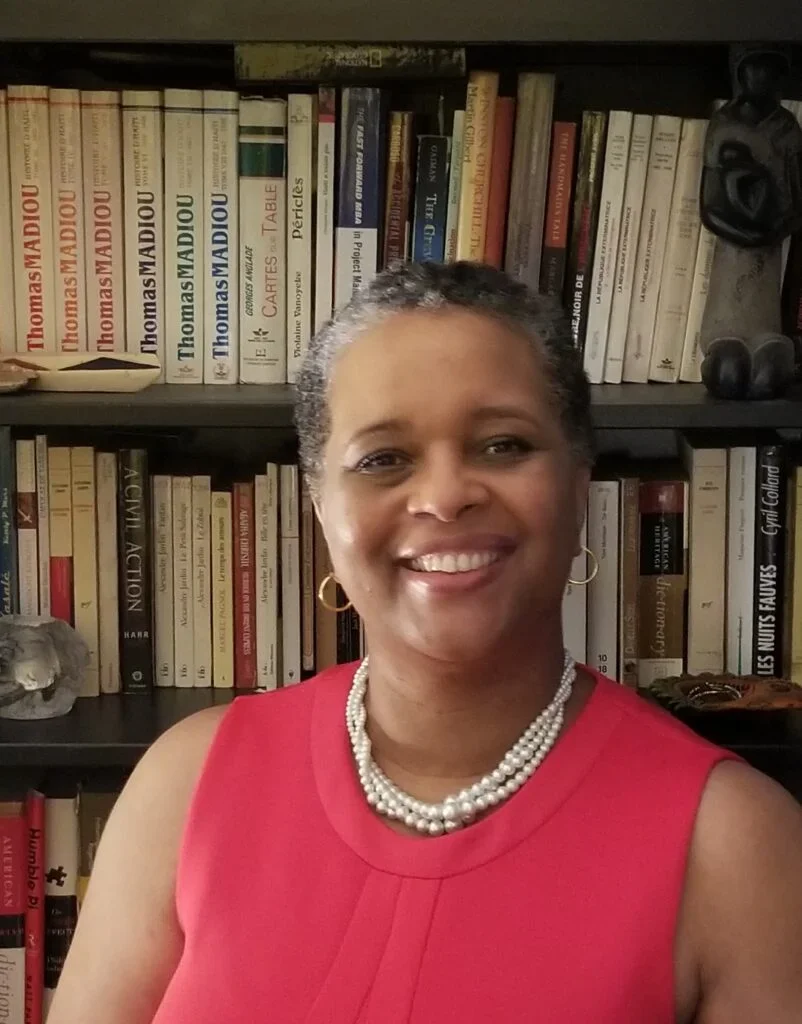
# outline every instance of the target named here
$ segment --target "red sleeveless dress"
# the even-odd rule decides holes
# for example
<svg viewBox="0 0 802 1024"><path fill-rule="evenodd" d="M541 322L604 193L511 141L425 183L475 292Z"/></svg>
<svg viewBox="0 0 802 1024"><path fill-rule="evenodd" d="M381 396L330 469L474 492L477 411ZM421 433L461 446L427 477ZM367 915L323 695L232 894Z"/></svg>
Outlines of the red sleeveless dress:
<svg viewBox="0 0 802 1024"><path fill-rule="evenodd" d="M395 834L368 808L354 772L344 721L344 704L355 665L329 670L299 687L235 700L219 727L190 807L178 871L177 910L185 938L184 951L153 1024L525 1024L674 1024L674 937L688 848L700 796L713 765L728 756L629 691L600 676L586 706L529 782L493 815L463 831L435 839Z"/></svg>

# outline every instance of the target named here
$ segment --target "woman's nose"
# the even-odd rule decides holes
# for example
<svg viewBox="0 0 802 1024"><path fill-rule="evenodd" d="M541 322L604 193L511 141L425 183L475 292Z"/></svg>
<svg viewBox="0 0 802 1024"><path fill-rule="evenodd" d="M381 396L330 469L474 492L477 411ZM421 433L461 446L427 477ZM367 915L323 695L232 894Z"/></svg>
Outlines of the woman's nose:
<svg viewBox="0 0 802 1024"><path fill-rule="evenodd" d="M419 468L410 479L410 490L407 505L408 512L412 515L428 515L444 522L453 522L467 510L487 501L487 490L475 471L462 460L455 457L450 456L430 460Z"/></svg>

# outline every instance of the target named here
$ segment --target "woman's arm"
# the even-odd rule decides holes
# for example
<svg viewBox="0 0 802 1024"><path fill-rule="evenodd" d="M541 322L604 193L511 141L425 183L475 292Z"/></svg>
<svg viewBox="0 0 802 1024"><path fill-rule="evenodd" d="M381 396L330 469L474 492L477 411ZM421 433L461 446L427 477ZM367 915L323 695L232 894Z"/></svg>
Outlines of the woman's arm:
<svg viewBox="0 0 802 1024"><path fill-rule="evenodd" d="M116 803L105 828L74 937L48 1017L48 1024L150 1024L182 952L182 938L175 912L175 881L179 850L190 799L224 708L212 708L186 719L162 736L141 759Z"/></svg>

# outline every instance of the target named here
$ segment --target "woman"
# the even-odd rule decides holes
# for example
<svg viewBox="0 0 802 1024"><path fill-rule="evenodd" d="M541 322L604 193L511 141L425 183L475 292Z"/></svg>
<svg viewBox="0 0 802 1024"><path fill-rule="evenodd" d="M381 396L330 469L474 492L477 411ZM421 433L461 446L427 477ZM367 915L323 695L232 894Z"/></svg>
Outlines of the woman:
<svg viewBox="0 0 802 1024"><path fill-rule="evenodd" d="M299 387L298 422L302 459L339 581L365 621L370 663L330 670L311 683L198 714L163 735L138 765L107 827L49 1024L253 1024L258 1021L351 1024L542 1021L551 1024L799 1024L802 1014L802 812L785 791L617 685L566 659L561 638L561 601L585 511L592 448L588 387L562 319L521 285L486 267L411 265L385 272L313 341Z"/></svg>

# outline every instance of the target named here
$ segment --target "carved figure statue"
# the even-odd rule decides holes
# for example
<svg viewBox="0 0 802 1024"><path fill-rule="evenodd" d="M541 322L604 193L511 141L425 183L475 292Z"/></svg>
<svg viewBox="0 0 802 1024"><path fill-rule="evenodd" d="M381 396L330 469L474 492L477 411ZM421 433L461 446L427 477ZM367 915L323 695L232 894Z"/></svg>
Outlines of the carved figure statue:
<svg viewBox="0 0 802 1024"><path fill-rule="evenodd" d="M89 651L85 642L70 625L59 619L9 615L0 617L0 718L19 719L46 719L63 715L70 711L81 688L83 675L89 663Z"/></svg>

